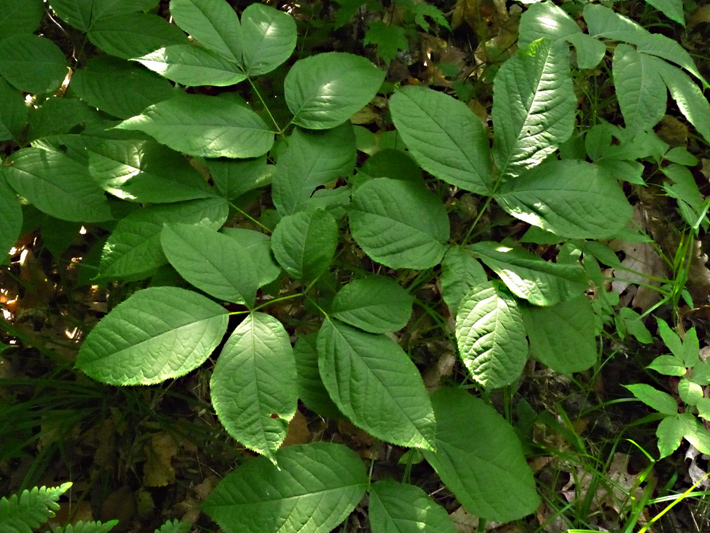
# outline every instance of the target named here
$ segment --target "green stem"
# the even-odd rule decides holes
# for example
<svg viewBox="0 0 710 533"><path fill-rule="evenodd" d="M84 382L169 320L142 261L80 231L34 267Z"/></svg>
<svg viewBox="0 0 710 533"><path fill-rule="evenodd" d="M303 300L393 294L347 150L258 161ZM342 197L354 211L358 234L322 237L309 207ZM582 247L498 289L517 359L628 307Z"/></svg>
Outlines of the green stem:
<svg viewBox="0 0 710 533"><path fill-rule="evenodd" d="M263 229L269 233L273 231L243 210L235 205L233 202L229 202L229 205L234 209L241 214L246 218L256 224Z"/></svg>
<svg viewBox="0 0 710 533"><path fill-rule="evenodd" d="M483 215L485 213L493 198L493 195L488 196L483 206L479 211L475 219L469 228L462 242L462 246L467 244L470 238L474 228L475 228Z"/></svg>
<svg viewBox="0 0 710 533"><path fill-rule="evenodd" d="M258 89L251 79L252 78L247 78L253 90L261 102L266 112L271 119L277 130L276 133L282 135L283 131L278 124L265 101L262 97Z"/></svg>

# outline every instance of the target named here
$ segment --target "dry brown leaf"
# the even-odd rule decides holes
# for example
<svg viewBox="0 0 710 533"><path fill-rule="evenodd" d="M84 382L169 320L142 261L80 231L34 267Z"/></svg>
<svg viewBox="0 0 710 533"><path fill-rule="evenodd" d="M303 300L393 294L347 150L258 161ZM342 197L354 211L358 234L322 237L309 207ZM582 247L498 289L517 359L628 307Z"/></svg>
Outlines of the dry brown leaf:
<svg viewBox="0 0 710 533"><path fill-rule="evenodd" d="M311 435L308 429L306 420L304 416L300 411L296 411L295 415L289 424L287 433L282 446L283 447L299 444L308 444L311 440Z"/></svg>
<svg viewBox="0 0 710 533"><path fill-rule="evenodd" d="M165 486L175 481L175 472L171 464L172 457L177 454L178 448L172 437L166 433L159 433L152 436L151 440L144 445L144 452L146 457L146 461L144 467L144 486L149 487L160 487Z"/></svg>
<svg viewBox="0 0 710 533"><path fill-rule="evenodd" d="M477 531L479 519L475 516L468 513L463 507L459 507L458 509L449 515L456 528L459 533L474 533Z"/></svg>
<svg viewBox="0 0 710 533"><path fill-rule="evenodd" d="M710 23L710 5L704 5L699 7L698 7L688 20L687 29L692 30L696 26L701 23Z"/></svg>

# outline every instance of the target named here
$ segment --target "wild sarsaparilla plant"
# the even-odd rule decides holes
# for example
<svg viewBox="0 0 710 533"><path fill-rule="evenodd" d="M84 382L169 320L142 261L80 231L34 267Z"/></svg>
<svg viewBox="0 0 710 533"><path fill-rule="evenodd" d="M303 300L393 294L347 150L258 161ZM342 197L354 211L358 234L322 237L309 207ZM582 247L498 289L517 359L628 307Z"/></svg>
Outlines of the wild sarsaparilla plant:
<svg viewBox="0 0 710 533"><path fill-rule="evenodd" d="M440 388L429 395L416 365L392 335L409 323L419 278L436 281L454 320L458 353L472 382L484 392L515 383L530 355L562 374L586 370L598 361L594 311L586 294L590 280L582 258L604 252L588 242L613 238L624 229L633 212L618 179L618 165L559 156L558 148L574 134L577 99L573 90L569 45L574 46L578 68L591 68L604 59L608 41L625 41L614 49L615 83L629 135L650 130L659 120L660 91L667 87L691 122L706 138L710 112L686 71L704 82L677 43L641 29L598 4L585 7L588 34L554 4L536 4L522 17L520 50L501 66L494 83L492 144L482 123L464 103L434 89L412 86L399 88L388 101L394 125L407 151L381 151L356 172L359 135L349 119L378 93L386 75L364 57L333 51L291 61L298 37L292 16L268 6L253 3L238 16L226 0L171 0L172 23L145 11L156 6L156 0L98 1L50 0L59 19L79 30L102 52L73 72L66 97L41 99L57 89L66 75L66 60L49 40L32 35L38 22L30 18L0 44L22 55L22 44L47 53L41 70L29 72L13 66L29 59L0 60L6 134L20 146L2 165L0 196L6 219L0 239L9 250L23 222L18 196L48 215L62 220L113 225L102 249L98 280L154 280L117 305L88 333L75 365L93 379L116 386L151 385L182 376L216 356L210 383L211 401L221 422L236 440L259 455L226 476L202 506L227 532L330 531L343 521L368 491L372 531L455 531L446 511L415 485L370 480L361 458L345 445L323 442L280 448L300 400L317 413L345 418L383 442L418 449L468 512L494 521L510 521L534 512L539 503L534 478L512 426L486 401L460 388ZM546 260L515 242L472 241L475 223L459 243L451 239L448 211L437 189L475 196L483 214L492 202L563 246L556 260ZM271 309L300 298L318 333L285 326ZM282 69L284 107L278 111L260 83ZM25 132L26 110L19 90L38 95L39 104ZM244 199L260 196L270 209L246 212ZM22 0L29 12L41 14L42 2ZM345 283L335 292L323 287L326 277ZM228 88L216 96L200 90L201 85Z"/></svg>

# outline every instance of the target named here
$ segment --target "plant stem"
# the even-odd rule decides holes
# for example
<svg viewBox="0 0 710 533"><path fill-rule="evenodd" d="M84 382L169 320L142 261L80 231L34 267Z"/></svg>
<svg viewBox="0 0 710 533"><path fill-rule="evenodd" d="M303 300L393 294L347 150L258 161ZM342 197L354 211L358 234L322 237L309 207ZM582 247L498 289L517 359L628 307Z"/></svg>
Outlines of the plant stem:
<svg viewBox="0 0 710 533"><path fill-rule="evenodd" d="M258 89L254 83L251 78L247 78L253 90L261 102L266 112L271 119L276 128L276 134L282 134L283 131L278 124L265 101L261 95Z"/></svg>

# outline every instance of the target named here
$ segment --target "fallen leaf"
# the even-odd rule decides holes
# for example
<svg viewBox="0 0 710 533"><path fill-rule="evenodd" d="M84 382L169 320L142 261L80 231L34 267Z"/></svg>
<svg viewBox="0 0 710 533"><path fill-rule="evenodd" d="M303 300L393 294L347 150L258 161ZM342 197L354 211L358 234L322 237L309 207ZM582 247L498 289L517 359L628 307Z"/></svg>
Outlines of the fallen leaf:
<svg viewBox="0 0 710 533"><path fill-rule="evenodd" d="M304 416L300 411L296 411L295 415L289 424L286 436L282 445L284 447L299 444L308 444L311 440L311 435L308 429L307 422Z"/></svg>
<svg viewBox="0 0 710 533"><path fill-rule="evenodd" d="M144 445L144 452L146 456L146 461L144 467L144 486L149 487L163 487L175 481L175 472L171 464L172 457L177 454L178 448L172 437L166 433L159 433L152 436L150 442Z"/></svg>

